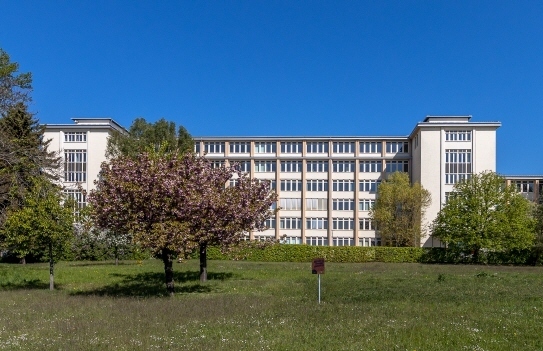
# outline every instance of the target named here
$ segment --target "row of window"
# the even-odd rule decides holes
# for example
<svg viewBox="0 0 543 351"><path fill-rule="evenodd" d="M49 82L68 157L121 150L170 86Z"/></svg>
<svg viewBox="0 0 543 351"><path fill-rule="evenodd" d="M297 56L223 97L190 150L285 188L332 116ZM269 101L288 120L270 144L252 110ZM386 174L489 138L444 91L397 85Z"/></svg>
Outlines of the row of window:
<svg viewBox="0 0 543 351"><path fill-rule="evenodd" d="M317 246L329 246L329 241L328 237L306 237L305 243L308 245ZM359 238L359 246L369 247L376 246L380 246L381 242L380 238L368 237ZM332 240L334 246L354 246L354 238L343 238L333 237ZM302 238L298 236L286 236L279 241L283 244L302 244ZM274 237L263 235L255 235L254 239L258 241L263 241L272 239ZM244 239L249 241L249 235Z"/></svg>
<svg viewBox="0 0 543 351"><path fill-rule="evenodd" d="M86 142L87 140L87 133L85 132L65 132L64 135L64 141L67 142Z"/></svg>
<svg viewBox="0 0 543 351"><path fill-rule="evenodd" d="M328 218L322 217L317 217L313 218L306 218L306 229L315 230L324 230L328 229ZM301 229L302 225L302 219L299 217L281 217L279 221L279 229ZM333 218L332 225L332 230L354 230L354 219L350 218L336 217L338 218ZM359 230L375 230L372 220L369 218L359 219ZM276 222L273 217L265 222L265 226L269 229L276 229Z"/></svg>
<svg viewBox="0 0 543 351"><path fill-rule="evenodd" d="M472 157L471 150L467 149L445 149L445 184L454 184L462 180L467 179L471 176L472 170Z"/></svg>
<svg viewBox="0 0 543 351"><path fill-rule="evenodd" d="M336 154L355 154L355 142L332 142L332 152ZM275 154L277 150L277 142L254 142L254 153L259 154ZM371 153L382 154L382 142L378 141L373 142L359 142L359 152L364 154ZM324 141L322 142L306 142L306 152L310 154L312 153L327 154L329 151L329 142ZM280 142L280 149L282 154L301 154L303 149L302 142ZM399 141L397 142L386 142L386 153L409 153L409 142ZM242 153L250 153L251 146L251 142L229 142L229 150L231 154ZM225 142L204 142L204 152L208 154L225 153ZM195 143L195 152L200 153L200 143Z"/></svg>
<svg viewBox="0 0 543 351"><path fill-rule="evenodd" d="M392 173L397 171L404 172L409 172L409 161L405 160L390 160L385 162L385 172ZM383 171L383 165L381 161L359 161L359 171L363 173L379 173ZM327 173L329 170L329 161L306 161L306 171L309 173ZM350 173L355 171L355 161L332 161L332 171L335 173ZM275 160L267 160L265 161L254 161L255 173L276 172L277 164ZM280 161L280 171L283 173L298 173L302 171L302 161ZM241 160L233 163L237 169L243 172L250 172L251 161L247 160ZM210 161L211 167L219 167L225 164L223 160Z"/></svg>
<svg viewBox="0 0 543 351"><path fill-rule="evenodd" d="M328 191L329 187L328 180L320 179L312 179L306 181L306 191ZM280 183L280 191L302 191L302 181L297 179L283 179ZM354 191L355 183L353 180L333 180L333 184L332 191ZM381 180L359 180L359 191L364 192L375 192ZM272 188L275 189L275 180L272 180ZM233 185L232 180L231 181L231 185Z"/></svg>
<svg viewBox="0 0 543 351"><path fill-rule="evenodd" d="M306 210L328 210L328 199L324 198L306 198ZM302 210L302 199L298 198L281 198L279 201L280 208L284 210ZM354 199L332 199L332 209L336 211L350 211L354 210ZM375 199L360 199L358 209L361 211L369 211L375 204Z"/></svg>

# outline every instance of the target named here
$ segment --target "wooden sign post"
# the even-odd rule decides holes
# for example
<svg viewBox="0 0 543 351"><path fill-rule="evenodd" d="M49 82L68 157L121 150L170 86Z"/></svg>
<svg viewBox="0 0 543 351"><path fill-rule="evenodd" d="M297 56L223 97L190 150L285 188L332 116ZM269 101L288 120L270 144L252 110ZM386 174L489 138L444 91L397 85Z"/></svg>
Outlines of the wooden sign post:
<svg viewBox="0 0 543 351"><path fill-rule="evenodd" d="M317 274L318 276L318 301L320 305L321 297L321 274L324 274L325 270L325 263L324 258L314 258L312 262L312 274Z"/></svg>

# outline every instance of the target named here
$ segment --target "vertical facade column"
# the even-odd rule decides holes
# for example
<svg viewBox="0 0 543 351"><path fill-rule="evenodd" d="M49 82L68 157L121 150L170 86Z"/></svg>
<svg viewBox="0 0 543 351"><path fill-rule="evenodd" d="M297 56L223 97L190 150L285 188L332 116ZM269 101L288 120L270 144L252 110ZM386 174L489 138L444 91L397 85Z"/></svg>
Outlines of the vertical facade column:
<svg viewBox="0 0 543 351"><path fill-rule="evenodd" d="M328 242L329 246L333 246L333 230L332 232L333 224L333 218L332 214L333 208L333 164L332 159L333 145L332 141L328 141L328 182L328 227L327 232Z"/></svg>
<svg viewBox="0 0 543 351"><path fill-rule="evenodd" d="M280 152L280 142L277 142L276 149L276 165L275 180L276 188L275 190L278 195L277 203L276 208L279 209L279 199L281 195L280 192L281 185L280 174L281 167L280 160L281 153ZM275 239L278 240L280 239L280 210L277 210L275 214Z"/></svg>
<svg viewBox="0 0 543 351"><path fill-rule="evenodd" d="M302 181L301 198L301 238L302 244L306 242L306 181L307 183L306 176L306 170L307 172L306 166L307 162L305 158L302 158L302 178L301 183Z"/></svg>
<svg viewBox="0 0 543 351"><path fill-rule="evenodd" d="M251 180L252 179L254 179L254 163L255 165L254 158L254 151L255 143L256 142L252 141L250 143L250 172L249 172ZM249 235L250 235L250 240L254 240L254 233L252 230Z"/></svg>
<svg viewBox="0 0 543 351"><path fill-rule="evenodd" d="M359 246L359 200L360 202L359 195L359 152L360 150L359 145L359 141L355 141L355 156L354 167L355 165L354 174L354 229L353 234L354 246Z"/></svg>
<svg viewBox="0 0 543 351"><path fill-rule="evenodd" d="M535 179L534 182L534 197L533 201L537 204L539 204L540 200L540 196L539 189L540 180L539 179Z"/></svg>

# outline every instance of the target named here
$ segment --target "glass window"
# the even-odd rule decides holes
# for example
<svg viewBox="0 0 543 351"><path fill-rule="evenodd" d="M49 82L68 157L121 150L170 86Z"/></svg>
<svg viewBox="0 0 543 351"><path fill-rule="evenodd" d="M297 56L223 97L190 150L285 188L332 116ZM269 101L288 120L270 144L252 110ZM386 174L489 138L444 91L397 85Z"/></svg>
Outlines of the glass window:
<svg viewBox="0 0 543 351"><path fill-rule="evenodd" d="M290 153L302 153L302 143L300 142L281 142L281 153L287 154Z"/></svg>
<svg viewBox="0 0 543 351"><path fill-rule="evenodd" d="M306 210L327 210L328 203L328 199L324 198L307 198L306 201Z"/></svg>
<svg viewBox="0 0 543 351"><path fill-rule="evenodd" d="M87 150L65 150L65 156L64 173L66 182L86 182L87 160Z"/></svg>
<svg viewBox="0 0 543 351"><path fill-rule="evenodd" d="M449 130L445 131L445 133L446 138L444 139L447 141L471 141L471 133L473 133L469 130Z"/></svg>
<svg viewBox="0 0 543 351"><path fill-rule="evenodd" d="M307 191L328 191L328 180L324 180L320 179L317 180L313 179L311 180L307 180Z"/></svg>
<svg viewBox="0 0 543 351"><path fill-rule="evenodd" d="M381 154L382 152L382 142L360 142L360 153L376 153Z"/></svg>
<svg viewBox="0 0 543 351"><path fill-rule="evenodd" d="M406 160L401 161L395 160L389 160L391 161L386 161L385 171L388 173L399 172L408 172L409 170L409 162Z"/></svg>
<svg viewBox="0 0 543 351"><path fill-rule="evenodd" d="M306 145L307 153L328 153L328 142L307 142Z"/></svg>
<svg viewBox="0 0 543 351"><path fill-rule="evenodd" d="M280 229L301 229L301 218L297 217L281 217L280 220Z"/></svg>
<svg viewBox="0 0 543 351"><path fill-rule="evenodd" d="M276 170L276 161L274 160L271 160L267 161L255 161L255 173L271 172L275 172Z"/></svg>
<svg viewBox="0 0 543 351"><path fill-rule="evenodd" d="M64 139L65 142L86 142L87 140L87 133L85 132L65 132L64 135L65 138Z"/></svg>
<svg viewBox="0 0 543 351"><path fill-rule="evenodd" d="M276 142L255 142L255 153L276 153Z"/></svg>
<svg viewBox="0 0 543 351"><path fill-rule="evenodd" d="M379 161L360 161L360 172L382 172L382 163L379 159Z"/></svg>
<svg viewBox="0 0 543 351"><path fill-rule="evenodd" d="M306 229L311 229L315 230L324 229L328 229L328 219L323 217L318 217L320 218L307 218L306 221Z"/></svg>
<svg viewBox="0 0 543 351"><path fill-rule="evenodd" d="M232 154L239 153L250 153L250 142L230 142L230 146L229 144L230 149L230 153L234 153Z"/></svg>
<svg viewBox="0 0 543 351"><path fill-rule="evenodd" d="M301 180L289 179L285 179L281 180L281 191L301 191L302 189L302 182Z"/></svg>
<svg viewBox="0 0 543 351"><path fill-rule="evenodd" d="M353 230L354 228L354 222L353 218L350 218L340 217L338 218L333 218L333 229L336 230Z"/></svg>
<svg viewBox="0 0 543 351"><path fill-rule="evenodd" d="M386 142L386 153L408 153L408 142Z"/></svg>
<svg viewBox="0 0 543 351"><path fill-rule="evenodd" d="M354 191L354 181L352 180L334 180L333 183L333 191Z"/></svg>
<svg viewBox="0 0 543 351"><path fill-rule="evenodd" d="M333 172L339 173L348 172L354 172L355 165L354 161L333 161Z"/></svg>
<svg viewBox="0 0 543 351"><path fill-rule="evenodd" d="M281 161L281 172L288 173L294 173L301 172L302 168L302 162L300 161Z"/></svg>
<svg viewBox="0 0 543 351"><path fill-rule="evenodd" d="M454 184L464 179L468 179L471 175L472 171L471 150L463 149L446 149L445 152L446 159L445 162L445 178L446 184Z"/></svg>
<svg viewBox="0 0 543 351"><path fill-rule="evenodd" d="M376 192L377 188L381 181L379 180L360 180L359 185L359 191L364 192Z"/></svg>
<svg viewBox="0 0 543 351"><path fill-rule="evenodd" d="M280 198L279 206L280 206L282 210L301 210L301 199L299 198L282 198L281 200Z"/></svg>
<svg viewBox="0 0 543 351"><path fill-rule="evenodd" d="M306 165L307 172L328 172L328 161L308 161L307 160Z"/></svg>
<svg viewBox="0 0 543 351"><path fill-rule="evenodd" d="M352 211L354 208L354 200L352 199L333 199L333 210L340 211Z"/></svg>
<svg viewBox="0 0 543 351"><path fill-rule="evenodd" d="M354 142L333 142L333 153L354 153Z"/></svg>

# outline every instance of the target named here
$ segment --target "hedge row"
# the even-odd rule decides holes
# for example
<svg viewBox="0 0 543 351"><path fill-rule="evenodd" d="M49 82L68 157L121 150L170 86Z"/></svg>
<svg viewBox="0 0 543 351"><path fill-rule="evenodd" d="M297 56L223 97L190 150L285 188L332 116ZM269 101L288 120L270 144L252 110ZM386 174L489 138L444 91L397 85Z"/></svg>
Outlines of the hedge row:
<svg viewBox="0 0 543 351"><path fill-rule="evenodd" d="M383 247L364 247L344 246L334 247L326 246L292 245L278 244L267 246L263 248L251 246L249 243L239 248L226 253L221 252L220 248L214 247L208 248L207 255L208 259L215 260L244 259L242 260L269 262L309 262L318 257L322 257L328 262L351 262L355 263L372 262L419 262L424 253L424 248L407 247L403 248Z"/></svg>
<svg viewBox="0 0 543 351"><path fill-rule="evenodd" d="M223 252L217 247L208 248L207 257L211 260L243 260L267 262L309 262L315 258L322 257L328 262L357 263L372 262L411 263L415 262L428 263L471 264L470 263L504 265L542 265L543 257L542 250L537 248L522 250L514 250L503 252L480 252L478 262L474 262L472 253L455 249L406 247L365 247L343 246L336 247L324 246L296 245L276 244L264 246L250 242L246 242L229 252Z"/></svg>

